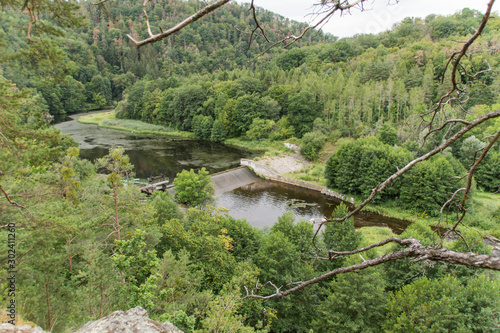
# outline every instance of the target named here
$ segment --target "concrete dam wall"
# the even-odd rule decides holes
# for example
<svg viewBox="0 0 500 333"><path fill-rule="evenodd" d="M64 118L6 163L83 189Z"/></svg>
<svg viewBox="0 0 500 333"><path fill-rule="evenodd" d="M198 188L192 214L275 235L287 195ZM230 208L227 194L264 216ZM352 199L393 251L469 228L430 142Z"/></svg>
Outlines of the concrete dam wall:
<svg viewBox="0 0 500 333"><path fill-rule="evenodd" d="M216 195L221 194L252 183L259 178L253 171L246 167L239 167L234 169L226 171L211 175L211 179L214 185L215 193Z"/></svg>
<svg viewBox="0 0 500 333"><path fill-rule="evenodd" d="M240 164L246 166L250 168L258 175L264 178L264 179L283 183L295 186L312 190L317 191L326 196L332 198L343 201L350 205L354 205L354 199L346 196L346 195L333 191L323 186L313 184L305 181L297 180L288 177L282 176L277 173L273 170L255 161L246 159L241 159Z"/></svg>

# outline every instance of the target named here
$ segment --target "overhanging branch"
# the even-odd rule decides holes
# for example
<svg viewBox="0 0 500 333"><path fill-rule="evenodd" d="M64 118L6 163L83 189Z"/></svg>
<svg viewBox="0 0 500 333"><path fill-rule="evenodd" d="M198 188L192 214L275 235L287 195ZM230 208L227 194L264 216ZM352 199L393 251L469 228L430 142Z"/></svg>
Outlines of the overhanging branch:
<svg viewBox="0 0 500 333"><path fill-rule="evenodd" d="M409 162L406 166L399 170L384 181L375 187L369 197L348 214L341 218L331 219L325 221L321 223L318 229L317 229L313 238L313 243L315 246L315 240L323 225L328 222L340 222L345 220L357 213L362 209L370 202L374 199L376 195L395 180L401 176L415 165L441 152L462 136L473 128L490 119L492 119L500 116L500 110L497 110L477 118L470 122L454 135L443 143L426 154Z"/></svg>
<svg viewBox="0 0 500 333"><path fill-rule="evenodd" d="M281 292L279 288L275 288L275 293L266 296L256 295L247 290L247 294L244 298L268 299L278 297L284 297L302 289L309 285L325 280L335 275L358 271L392 261L408 258L417 258L420 260L429 260L440 261L454 264L500 271L500 257L470 253L462 253L453 251L446 249L438 249L421 245L419 241L415 239L401 239L393 237L385 241L375 244L364 249L368 249L377 246L393 242L406 247L405 249L393 252L353 265L336 269L312 279L301 283L294 287ZM346 252L334 252L338 254L346 254L359 253L362 249L358 250Z"/></svg>
<svg viewBox="0 0 500 333"><path fill-rule="evenodd" d="M150 37L140 41L135 40L129 33L127 36L134 44L138 48L147 44L155 42L163 39L181 30L188 25L196 21L206 15L212 12L222 6L231 1L232 0L219 0L215 2L206 6L194 14L184 20L175 26L165 31L155 35L151 33L148 23L148 33L150 33Z"/></svg>

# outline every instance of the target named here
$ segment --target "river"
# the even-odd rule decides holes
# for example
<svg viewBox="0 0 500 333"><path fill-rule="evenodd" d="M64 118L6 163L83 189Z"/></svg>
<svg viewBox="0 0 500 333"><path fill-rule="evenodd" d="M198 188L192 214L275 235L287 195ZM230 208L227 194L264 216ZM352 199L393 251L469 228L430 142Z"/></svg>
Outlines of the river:
<svg viewBox="0 0 500 333"><path fill-rule="evenodd" d="M258 155L257 153L222 144L201 140L178 139L165 136L145 135L103 128L93 125L77 123L77 118L86 114L73 115L73 119L55 125L64 134L68 134L79 143L80 156L91 161L106 155L112 146L123 146L130 159L131 163L135 166L134 172L138 178L146 178L153 175L163 174L173 180L176 174L184 169L193 169L198 170L204 166L211 174L239 166L240 158L252 158ZM288 210L292 210L297 219L315 220L319 221L325 216L329 217L338 202L326 198L318 192L307 190L284 184L258 179L253 183L236 189L217 196L216 206L222 206L229 210L229 214L237 218L245 218L252 225L260 228L272 226L282 214ZM365 212L355 216L355 227L380 226L388 227L394 232L399 234L406 228L408 222L396 219L384 217L378 214Z"/></svg>

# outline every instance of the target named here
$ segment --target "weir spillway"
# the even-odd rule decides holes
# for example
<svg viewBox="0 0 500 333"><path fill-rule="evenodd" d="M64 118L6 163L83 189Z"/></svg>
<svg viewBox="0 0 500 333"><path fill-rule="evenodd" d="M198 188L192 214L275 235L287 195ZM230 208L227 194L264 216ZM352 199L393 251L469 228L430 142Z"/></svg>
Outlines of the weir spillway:
<svg viewBox="0 0 500 333"><path fill-rule="evenodd" d="M246 166L236 168L211 175L211 179L213 183L215 192L216 195L231 191L233 190L252 183L256 181L259 177L252 171Z"/></svg>

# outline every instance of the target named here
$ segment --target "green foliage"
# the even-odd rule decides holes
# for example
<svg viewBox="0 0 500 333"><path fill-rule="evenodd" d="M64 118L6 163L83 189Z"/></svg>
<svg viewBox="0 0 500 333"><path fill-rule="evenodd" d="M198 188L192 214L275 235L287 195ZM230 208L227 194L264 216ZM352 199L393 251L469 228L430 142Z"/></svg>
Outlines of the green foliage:
<svg viewBox="0 0 500 333"><path fill-rule="evenodd" d="M442 206L449 198L449 194L454 192L458 182L452 177L459 176L455 174L452 165L443 157L439 157L424 161L414 166L409 173L405 174L401 190L400 199L403 204L409 209L425 212L430 215L438 215Z"/></svg>
<svg viewBox="0 0 500 333"><path fill-rule="evenodd" d="M377 134L377 137L382 143L387 144L393 146L397 143L397 132L395 128L386 123L382 126Z"/></svg>
<svg viewBox="0 0 500 333"><path fill-rule="evenodd" d="M216 142L224 142L226 139L227 135L222 122L220 119L218 119L214 121L211 135L210 140Z"/></svg>
<svg viewBox="0 0 500 333"><path fill-rule="evenodd" d="M161 277L153 274L159 264L159 259L157 258L155 250L148 250L145 240L146 238L146 232L137 229L130 239L124 240L114 240L117 246L116 253L112 259L116 268L119 269L125 280L124 286L130 298L127 305L130 307L141 306L147 309L153 308L157 298L162 296L164 291L159 294L156 293L155 282Z"/></svg>
<svg viewBox="0 0 500 333"><path fill-rule="evenodd" d="M325 176L328 186L334 188L341 190L342 192L369 195L374 187L380 182L384 180L397 171L399 166L404 166L411 158L411 154L404 149L391 147L382 143L377 139L373 137L365 137L352 142L347 142L343 143L336 153L328 159L325 169ZM382 200L399 196L401 184L397 181L382 193Z"/></svg>
<svg viewBox="0 0 500 333"><path fill-rule="evenodd" d="M193 209L189 209L186 214L186 228L189 232L187 238L192 260L195 262L197 267L205 272L203 279L203 287L208 290L211 289L216 292L220 291L224 284L228 283L232 278L237 264L232 252L234 241L223 226L221 221L226 217L215 210L202 211Z"/></svg>
<svg viewBox="0 0 500 333"><path fill-rule="evenodd" d="M67 155L60 170L61 176L63 183L63 191L66 200L78 205L79 201L77 194L77 190L81 189L81 182L75 179L75 174L73 166L79 154L79 150L74 147L69 147Z"/></svg>
<svg viewBox="0 0 500 333"><path fill-rule="evenodd" d="M313 331L322 332L332 331L337 332L379 332L385 317L386 295L384 291L385 280L380 272L373 268L369 268L356 273L351 273L343 274L332 280L328 285L326 297L320 304L318 308L318 317L312 322Z"/></svg>
<svg viewBox="0 0 500 333"><path fill-rule="evenodd" d="M391 297L387 305L387 317L384 323L384 330L391 332L419 332L425 330L430 330L434 332L483 332L498 323L498 319L490 314L499 309L498 298L492 298L484 297L485 295L498 293L499 286L498 281L490 281L485 277L474 278L465 286L457 279L453 277L448 277L438 280L431 280L425 277L409 285L405 286Z"/></svg>
<svg viewBox="0 0 500 333"><path fill-rule="evenodd" d="M76 145L73 140L65 140L58 130L49 127L44 118L47 113L47 108L40 104L40 97L31 91L26 90L20 91L11 82L0 75L0 105L2 121L0 125L0 145L4 148L0 150L0 168L4 174L14 173L19 174L25 172L44 172L50 164L63 157L70 146Z"/></svg>
<svg viewBox="0 0 500 333"><path fill-rule="evenodd" d="M288 119L288 117L284 116L276 123L276 129L272 134L272 138L275 140L284 140L294 136L295 132L294 128L290 123Z"/></svg>
<svg viewBox="0 0 500 333"><path fill-rule="evenodd" d="M221 220L221 226L227 231L227 235L233 240L232 247L232 254L237 261L246 261L254 255L258 250L261 240L261 231L255 227L251 226L245 219L236 219L229 216Z"/></svg>
<svg viewBox="0 0 500 333"><path fill-rule="evenodd" d="M275 121L266 119L254 118L249 128L245 135L248 140L257 140L268 139L271 135L274 130L275 130L276 126Z"/></svg>
<svg viewBox="0 0 500 333"><path fill-rule="evenodd" d="M424 276L431 278L440 278L446 275L446 267L438 263L425 261L418 263L412 263L410 259L401 259L403 260L391 261L383 266L386 272L387 288L390 291L400 290L404 286L413 282ZM425 246L432 246L439 241L437 234L433 232L429 225L419 222L421 223L413 223L399 236L402 238L414 238L420 240L421 244ZM402 250L402 246L392 246L390 251ZM453 269L456 267L451 267L449 268Z"/></svg>
<svg viewBox="0 0 500 333"><path fill-rule="evenodd" d="M208 171L204 167L197 172L196 174L192 168L190 171L184 170L178 174L173 183L175 186L175 198L180 202L194 207L203 206L209 203L213 200L214 191Z"/></svg>
<svg viewBox="0 0 500 333"><path fill-rule="evenodd" d="M277 285L285 285L289 280L296 281L302 280L312 277L314 270L308 260L313 232L313 228L311 224L305 221L295 222L295 218L292 212L288 211L280 217L268 233L262 237L262 242L255 257L255 261L260 271L260 281L271 281ZM292 330L307 331L314 311L308 304L316 301L315 288L311 288L302 292L280 300L273 299L266 302L266 309L275 309L277 318L272 321L271 327L272 331L285 332ZM272 288L264 288L269 292L274 292Z"/></svg>
<svg viewBox="0 0 500 333"><path fill-rule="evenodd" d="M318 131L310 132L305 134L302 139L302 143L300 152L307 160L313 161L317 159L319 152L322 148L326 139L322 132Z"/></svg>
<svg viewBox="0 0 500 333"><path fill-rule="evenodd" d="M252 283L257 280L258 272L255 268L248 264L241 264L237 269L236 273L233 278L229 283L225 284L219 295L214 297L208 305L207 316L201 323L204 331L223 331L221 332L229 331L247 333L255 332L252 327L244 326L245 316L238 313L242 305L241 297L243 296L241 292L241 285Z"/></svg>
<svg viewBox="0 0 500 333"><path fill-rule="evenodd" d="M196 324L196 319L194 315L188 316L183 310L177 310L172 313L166 313L162 316L161 316L159 321L162 322L168 321L184 332L189 333L193 332Z"/></svg>
<svg viewBox="0 0 500 333"><path fill-rule="evenodd" d="M433 39L440 39L448 37L453 34L455 33L457 26L458 25L456 21L451 18L447 18L441 17L436 19L431 23L432 29L432 35L431 35Z"/></svg>
<svg viewBox="0 0 500 333"><path fill-rule="evenodd" d="M96 161L96 167L103 169L107 172L109 172L107 179L111 186L115 189L122 187L124 185L121 181L122 178L132 176L132 171L134 167L130 162L128 155L126 155L123 147L119 147L115 148L110 148L109 154L101 158Z"/></svg>
<svg viewBox="0 0 500 333"><path fill-rule="evenodd" d="M298 67L304 63L305 57L304 51L298 48L293 48L288 52L284 53L279 57L276 60L277 63L283 70L288 71L294 68Z"/></svg>
<svg viewBox="0 0 500 333"><path fill-rule="evenodd" d="M262 98L257 94L255 93L251 95L247 94L242 96L237 99L233 110L230 116L233 120L233 126L236 126L236 134L241 135L250 129L250 126L255 119L260 117L268 119L274 119L278 117L280 108L278 103L268 98Z"/></svg>
<svg viewBox="0 0 500 333"><path fill-rule="evenodd" d="M96 176L92 163L78 159L74 142L47 125L46 114L59 116L117 103L116 116L127 120L107 120L104 125L122 126L139 131L180 129L195 132L198 137L221 142L229 135L282 140L299 136L312 156L320 149L320 132L334 138L367 136L378 130L378 138L365 138L341 146L325 167L329 185L354 194L369 194L376 185L414 157L406 150L393 147L397 142L418 151L415 117L431 107L449 86L437 86L446 65L452 39L464 39L482 19L480 13L466 9L452 16L406 19L390 31L377 35L363 35L333 43L334 37L318 32L300 42L300 48L270 50L268 56L246 65L267 47L259 42L247 49L244 32L252 13L234 2L226 5L205 20L199 20L159 45L134 50L127 45L125 33L140 37L147 36L140 6L127 0L107 10L82 1L80 11L91 24L82 26L74 2L33 1L40 19L31 29L33 44L26 40L27 15L19 10L25 2L8 0L0 13L2 72L0 76L0 155L1 185L17 203L27 207L35 218L15 205L2 204L1 225L14 221L19 225L16 245L24 263L18 272L20 315L54 332L73 331L84 322L140 304L148 309L152 318L170 320L187 332L196 330L297 332L322 331L380 331L382 323L387 331L485 331L498 326L498 280L477 277L478 271L432 262L403 260L387 263L384 277L375 268L336 277L329 285L318 284L282 299L240 301L243 286L255 286L257 279L285 286L294 281L305 281L333 267L311 262L313 226L305 221L296 222L291 212L284 214L266 234L218 209L188 210L184 216L168 193L158 193L145 203L135 187L124 187L121 180L130 175L133 167L122 149L111 149L109 155L96 163L108 179ZM393 200L393 204L434 215L446 197L461 185L451 178L464 174L464 168L447 153L419 165L381 194L380 200ZM500 84L493 74L499 63L489 48L498 38L499 19L491 18L474 54L463 61L464 70L472 74L492 66L493 71L481 72L474 81L463 75L460 86L469 92L470 118L490 112ZM170 26L199 9L201 2L159 0L147 7L152 28ZM213 195L206 170L196 174L192 170L179 177L177 189L191 205L204 205ZM327 224L322 237L326 248L345 250L359 246L360 237L350 222ZM498 190L500 157L493 149L475 173L479 186L492 191ZM294 34L306 25L284 20L267 11L258 10L260 23L284 34ZM488 249L475 231L462 231L464 239L443 244L453 250L486 253ZM484 230L498 221L498 210L488 214L480 204L471 206L465 224ZM401 237L416 237L426 246L436 243L435 235L427 225L412 224ZM453 153L468 165L475 140L455 144ZM499 127L498 121L479 126L471 133L479 137L495 134ZM463 109L445 108L446 119L462 117ZM395 293L384 310L384 288ZM315 180L322 167L317 166L305 176ZM445 139L436 135L422 151ZM334 216L345 215L346 207L339 207ZM276 292L268 284L261 294ZM430 35L439 43L424 38Z"/></svg>
<svg viewBox="0 0 500 333"><path fill-rule="evenodd" d="M473 107L477 105L492 105L495 101L495 94L491 88L491 87L481 82L477 82L471 86L469 94L469 98L467 102L467 107L469 108Z"/></svg>
<svg viewBox="0 0 500 333"><path fill-rule="evenodd" d="M183 249L175 256L170 250L165 253L155 273L162 277L156 281L157 293L162 296L157 298L151 313L154 316L158 314L161 321L167 320L186 331L193 331L193 315L187 315L194 312L198 303L207 303L210 297L210 292L200 291L204 272L197 267L190 258L190 254L187 250Z"/></svg>
<svg viewBox="0 0 500 333"><path fill-rule="evenodd" d="M182 216L181 212L179 208L175 202L170 192L166 191L155 191L151 197L151 205L155 208L154 218L159 226L164 223L168 220L175 219L180 219Z"/></svg>
<svg viewBox="0 0 500 333"><path fill-rule="evenodd" d="M400 166L404 166L412 159L412 155L404 149L392 147L383 143L372 137L360 138L354 142L347 142L341 145L337 152L328 159L325 169L325 177L329 186L345 193L369 195L374 187L396 172ZM445 156L437 156L417 164L409 171L405 173L402 180L397 181L390 187L382 192L380 199L385 200L393 198L398 199L405 208L416 211L425 212L430 215L437 215L441 207L449 198L449 193L453 193L464 182L457 180L456 176L462 176L464 170L450 154Z"/></svg>
<svg viewBox="0 0 500 333"><path fill-rule="evenodd" d="M117 246L116 255L112 258L117 268L121 271L123 271L126 278L126 281L136 286L139 286L145 283L152 271L158 267L159 261L154 250L148 250L145 242L146 234L143 230L136 230L130 239L124 240L116 240L115 242Z"/></svg>
<svg viewBox="0 0 500 333"><path fill-rule="evenodd" d="M288 113L287 113L290 123L294 128L298 137L302 137L305 133L310 131L312 127L313 122L317 117L321 115L321 111L323 107L322 103L315 101L313 95L307 92L301 92L295 95L294 95L289 98Z"/></svg>
<svg viewBox="0 0 500 333"><path fill-rule="evenodd" d="M206 139L210 139L212 134L213 121L212 117L208 116L207 116L198 115L193 118L192 125L192 129L194 133L197 138Z"/></svg>
<svg viewBox="0 0 500 333"><path fill-rule="evenodd" d="M498 191L500 187L500 152L492 152L490 151L485 157L483 161L478 167L475 174L476 180L479 186L480 186L486 190L492 192Z"/></svg>
<svg viewBox="0 0 500 333"><path fill-rule="evenodd" d="M463 142L458 154L460 161L468 170L472 165L479 157L482 152L480 150L486 146L486 144L478 139L474 136L466 138Z"/></svg>
<svg viewBox="0 0 500 333"><path fill-rule="evenodd" d="M332 62L346 62L352 58L356 54L351 44L343 40L331 44L327 49L323 51L318 55L321 60L326 60Z"/></svg>
<svg viewBox="0 0 500 333"><path fill-rule="evenodd" d="M340 251L351 251L357 249L361 242L361 235L354 227L354 218L352 217L342 222L330 222L326 224L322 237L325 248L329 250ZM349 212L347 207L344 203L340 203L335 209L331 216L334 218L342 218Z"/></svg>
<svg viewBox="0 0 500 333"><path fill-rule="evenodd" d="M99 74L92 77L91 81L86 85L86 92L89 100L93 102L100 108L104 106L104 105L108 105L111 100L112 95L111 88L111 83L108 77L103 77Z"/></svg>

